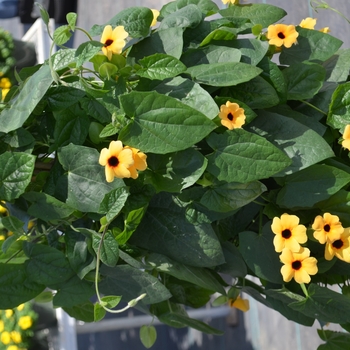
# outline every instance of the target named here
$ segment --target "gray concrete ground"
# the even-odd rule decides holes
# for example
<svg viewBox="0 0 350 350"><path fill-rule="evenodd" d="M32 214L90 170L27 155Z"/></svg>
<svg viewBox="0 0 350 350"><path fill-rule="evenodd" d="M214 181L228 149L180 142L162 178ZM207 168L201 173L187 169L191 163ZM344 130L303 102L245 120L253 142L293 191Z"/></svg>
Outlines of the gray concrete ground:
<svg viewBox="0 0 350 350"><path fill-rule="evenodd" d="M243 315L240 311L238 317L238 325L230 326L225 318L209 320L211 325L225 331L225 336L209 336L194 330L185 328L177 330L163 326L157 326L158 332L158 340L153 349L158 350L249 350L316 350L321 341L318 337L316 332L317 324L311 328L298 325L285 319L281 315L251 299L251 310ZM350 24L338 14L328 10L321 10L317 13L313 12L308 0L253 0L249 2L260 3L267 3L282 7L288 12L288 16L284 19L284 23L293 24L299 24L302 19L310 16L318 19L317 28L330 27L331 34L343 40L343 48L350 48ZM145 6L152 8L160 9L163 4L170 2L165 0L80 0L78 10L78 25L88 30L95 24L103 24L124 8L135 6ZM110 350L114 349L123 350L138 350L144 349L138 337L138 329L130 329L122 331L113 331L101 333L94 333L78 336L79 344L79 350ZM22 27L17 17L14 19L0 20L0 25L11 32L15 38L21 39L23 32ZM350 0L328 0L329 4L350 18ZM79 31L75 37L74 47L85 41L84 35ZM220 7L224 7L220 0L215 0Z"/></svg>

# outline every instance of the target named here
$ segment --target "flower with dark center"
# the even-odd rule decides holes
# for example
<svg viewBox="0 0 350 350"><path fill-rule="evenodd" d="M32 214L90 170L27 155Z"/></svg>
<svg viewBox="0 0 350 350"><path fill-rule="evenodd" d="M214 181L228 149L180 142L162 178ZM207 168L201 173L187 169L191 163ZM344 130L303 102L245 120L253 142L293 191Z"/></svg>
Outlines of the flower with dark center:
<svg viewBox="0 0 350 350"><path fill-rule="evenodd" d="M241 128L243 124L244 125L246 117L244 111L244 109L240 107L237 103L232 103L228 100L225 105L221 105L220 110L219 116L221 120L221 124L226 127L230 130L232 130L236 128Z"/></svg>
<svg viewBox="0 0 350 350"><path fill-rule="evenodd" d="M129 169L134 163L133 153L131 149L124 149L121 141L111 141L108 149L104 147L101 151L99 159L99 164L105 167L105 174L107 182L112 182L115 177L120 178L131 178L131 173Z"/></svg>
<svg viewBox="0 0 350 350"><path fill-rule="evenodd" d="M307 248L301 248L299 252L293 252L288 249L284 249L280 257L281 262L284 264L281 269L281 273L284 281L288 283L293 277L297 283L309 283L311 279L309 275L315 275L318 271L316 258L310 256L310 250Z"/></svg>
<svg viewBox="0 0 350 350"><path fill-rule="evenodd" d="M120 54L126 43L125 40L129 34L125 31L124 26L118 26L113 30L111 25L106 25L103 31L100 42L103 44L102 50L104 54L111 60L113 54Z"/></svg>
<svg viewBox="0 0 350 350"><path fill-rule="evenodd" d="M326 243L325 252L325 259L328 260L332 260L334 256L335 256L341 260L350 263L350 228L345 228L339 239L334 241L335 242L328 242Z"/></svg>
<svg viewBox="0 0 350 350"><path fill-rule="evenodd" d="M306 227L299 224L299 218L295 215L291 215L284 213L280 218L276 217L272 220L271 229L275 236L273 242L276 252L281 252L285 248L287 248L294 252L297 252L301 249L300 244L307 242Z"/></svg>
<svg viewBox="0 0 350 350"><path fill-rule="evenodd" d="M315 218L312 227L314 231L314 237L322 244L329 242L331 243L339 239L340 239L342 233L343 233L344 229L340 221L339 222L339 217L335 215L331 215L330 213L325 213L323 216L319 215Z"/></svg>
<svg viewBox="0 0 350 350"><path fill-rule="evenodd" d="M276 24L274 25L270 25L267 32L266 36L269 41L270 46L271 45L275 45L277 47L285 46L286 48L290 48L291 46L297 42L297 38L299 34L296 30L294 25Z"/></svg>

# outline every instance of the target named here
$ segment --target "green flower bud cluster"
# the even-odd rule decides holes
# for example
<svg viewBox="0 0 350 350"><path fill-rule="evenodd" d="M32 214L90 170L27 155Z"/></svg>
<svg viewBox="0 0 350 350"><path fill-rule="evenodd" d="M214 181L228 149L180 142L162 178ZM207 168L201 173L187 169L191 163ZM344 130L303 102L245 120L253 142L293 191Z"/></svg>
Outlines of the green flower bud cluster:
<svg viewBox="0 0 350 350"><path fill-rule="evenodd" d="M13 57L14 43L12 35L7 31L1 28L0 29L0 69L1 75L6 75L14 66L16 62L15 58Z"/></svg>

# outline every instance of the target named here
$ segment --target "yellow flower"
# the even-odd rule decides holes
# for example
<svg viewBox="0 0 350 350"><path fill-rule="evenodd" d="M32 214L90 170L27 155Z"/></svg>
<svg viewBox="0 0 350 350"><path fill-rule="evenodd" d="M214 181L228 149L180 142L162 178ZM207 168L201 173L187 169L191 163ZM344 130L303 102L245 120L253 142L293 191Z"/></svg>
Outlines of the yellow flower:
<svg viewBox="0 0 350 350"><path fill-rule="evenodd" d="M22 311L24 308L25 304L23 303L24 304L19 304L21 305L17 306L17 310L20 311Z"/></svg>
<svg viewBox="0 0 350 350"><path fill-rule="evenodd" d="M314 257L310 257L310 250L307 248L302 248L298 253L290 251L289 249L284 249L280 257L281 262L284 264L281 269L281 273L285 282L289 282L293 277L297 283L309 283L311 279L309 275L315 275L318 270L317 265L317 261Z"/></svg>
<svg viewBox="0 0 350 350"><path fill-rule="evenodd" d="M0 237L0 241L2 241L6 239L5 235L1 234Z"/></svg>
<svg viewBox="0 0 350 350"><path fill-rule="evenodd" d="M129 34L125 31L124 26L118 26L113 30L111 25L107 25L104 29L101 37L101 41L104 45L102 48L103 53L107 56L110 61L111 59L113 54L120 54L126 43L124 39L126 39L128 35Z"/></svg>
<svg viewBox="0 0 350 350"><path fill-rule="evenodd" d="M10 343L11 341L10 333L6 331L5 331L1 333L0 338L1 342L6 345Z"/></svg>
<svg viewBox="0 0 350 350"><path fill-rule="evenodd" d="M275 25L270 25L268 28L267 35L266 35L270 45L274 45L278 47L280 47L284 45L286 48L290 48L291 46L297 42L297 38L299 34L296 30L294 25L277 24Z"/></svg>
<svg viewBox="0 0 350 350"><path fill-rule="evenodd" d="M308 29L314 29L315 25L316 25L317 19L311 18L312 17L308 17L304 19L303 19L299 25L300 27Z"/></svg>
<svg viewBox="0 0 350 350"><path fill-rule="evenodd" d="M344 130L343 136L342 147L347 149L350 150L350 124L346 125L346 126Z"/></svg>
<svg viewBox="0 0 350 350"><path fill-rule="evenodd" d="M133 148L125 145L124 149L129 149L132 151L133 161L134 159L134 164L129 167L128 169L130 172L131 178L135 179L139 176L138 175L137 169L142 171L146 169L147 168L147 164L146 159L147 159L147 155L142 152L139 151L139 149Z"/></svg>
<svg viewBox="0 0 350 350"><path fill-rule="evenodd" d="M249 300L241 298L239 295L235 300L233 299L229 299L229 306L232 307L236 308L244 312L248 311L250 309Z"/></svg>
<svg viewBox="0 0 350 350"><path fill-rule="evenodd" d="M3 332L4 328L4 321L2 320L0 320L0 333Z"/></svg>
<svg viewBox="0 0 350 350"><path fill-rule="evenodd" d="M332 242L328 242L326 243L325 252L325 259L327 260L331 260L335 256L341 260L350 263L350 228L345 228L339 239Z"/></svg>
<svg viewBox="0 0 350 350"><path fill-rule="evenodd" d="M21 316L18 322L19 327L24 330L25 330L31 327L33 323L33 321L31 317L29 316Z"/></svg>
<svg viewBox="0 0 350 350"><path fill-rule="evenodd" d="M244 113L244 109L239 107L240 106L236 103L232 103L228 100L225 105L221 105L220 107L220 111L219 116L221 120L221 124L226 127L230 130L232 130L236 128L241 128L243 124L244 125L246 117Z"/></svg>
<svg viewBox="0 0 350 350"><path fill-rule="evenodd" d="M280 218L276 217L272 220L271 229L275 236L273 242L276 252L281 252L285 248L287 248L293 252L298 252L301 248L300 244L307 242L306 227L303 225L299 225L299 218L295 215L291 215L284 213Z"/></svg>
<svg viewBox="0 0 350 350"><path fill-rule="evenodd" d="M104 147L101 151L99 159L99 164L105 167L105 174L107 182L112 182L114 179L114 177L121 178L130 178L131 176L130 170L127 169L134 164L133 153L131 149L123 149L122 141L111 141L108 149Z"/></svg>
<svg viewBox="0 0 350 350"><path fill-rule="evenodd" d="M7 216L8 212L5 206L5 202L3 201L1 201L0 206L0 215L3 216Z"/></svg>
<svg viewBox="0 0 350 350"><path fill-rule="evenodd" d="M222 0L223 4L229 4L227 3L234 4L239 4L239 0Z"/></svg>
<svg viewBox="0 0 350 350"><path fill-rule="evenodd" d="M340 239L342 233L343 233L344 229L340 221L339 222L339 217L335 215L331 215L330 213L324 213L323 217L319 215L314 219L314 223L312 225L313 230L315 230L314 234L313 234L315 238L322 244L329 242L333 242Z"/></svg>
<svg viewBox="0 0 350 350"><path fill-rule="evenodd" d="M329 33L330 31L329 27L323 27L325 28L321 28L319 31L323 33Z"/></svg>
<svg viewBox="0 0 350 350"><path fill-rule="evenodd" d="M5 309L5 314L7 318L10 318L13 314L13 310L11 309L7 309L6 311Z"/></svg>
<svg viewBox="0 0 350 350"><path fill-rule="evenodd" d="M155 9L151 9L151 10L153 14L153 20L151 24L151 27L155 26L157 22L157 19L160 13L159 11Z"/></svg>
<svg viewBox="0 0 350 350"><path fill-rule="evenodd" d="M11 82L9 78L5 77L4 77L0 79L0 88L5 89L9 89L11 86Z"/></svg>
<svg viewBox="0 0 350 350"><path fill-rule="evenodd" d="M21 350L15 345L11 345L7 347L7 350Z"/></svg>
<svg viewBox="0 0 350 350"><path fill-rule="evenodd" d="M13 331L10 333L12 341L17 344L21 343L22 342L22 338L20 333L16 331Z"/></svg>

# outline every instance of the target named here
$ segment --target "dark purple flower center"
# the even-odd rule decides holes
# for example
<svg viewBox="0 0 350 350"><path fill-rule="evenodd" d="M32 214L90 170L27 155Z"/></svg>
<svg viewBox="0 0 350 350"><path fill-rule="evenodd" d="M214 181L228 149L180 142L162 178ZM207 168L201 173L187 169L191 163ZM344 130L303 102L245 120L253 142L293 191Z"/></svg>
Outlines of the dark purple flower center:
<svg viewBox="0 0 350 350"><path fill-rule="evenodd" d="M324 230L325 232L329 232L330 230L331 229L329 224L325 224L327 225L324 225Z"/></svg>
<svg viewBox="0 0 350 350"><path fill-rule="evenodd" d="M342 240L340 239L335 241L332 243L332 246L337 249L341 249L342 248L344 244Z"/></svg>
<svg viewBox="0 0 350 350"><path fill-rule="evenodd" d="M113 156L109 158L108 161L108 165L111 167L117 167L119 163L119 161L117 157Z"/></svg>
<svg viewBox="0 0 350 350"><path fill-rule="evenodd" d="M290 230L288 229L286 229L282 231L282 237L286 239L290 238L292 234Z"/></svg>
<svg viewBox="0 0 350 350"><path fill-rule="evenodd" d="M113 42L113 40L112 39L108 39L108 41L107 39L104 46L106 47L110 46Z"/></svg>
<svg viewBox="0 0 350 350"><path fill-rule="evenodd" d="M300 269L302 265L300 261L298 259L296 262L295 260L292 264L292 268L295 270L299 270Z"/></svg>
<svg viewBox="0 0 350 350"><path fill-rule="evenodd" d="M228 120L232 121L234 117L233 116L230 112L227 116Z"/></svg>
<svg viewBox="0 0 350 350"><path fill-rule="evenodd" d="M285 39L285 37L284 33L280 32L279 32L277 36L281 39Z"/></svg>

